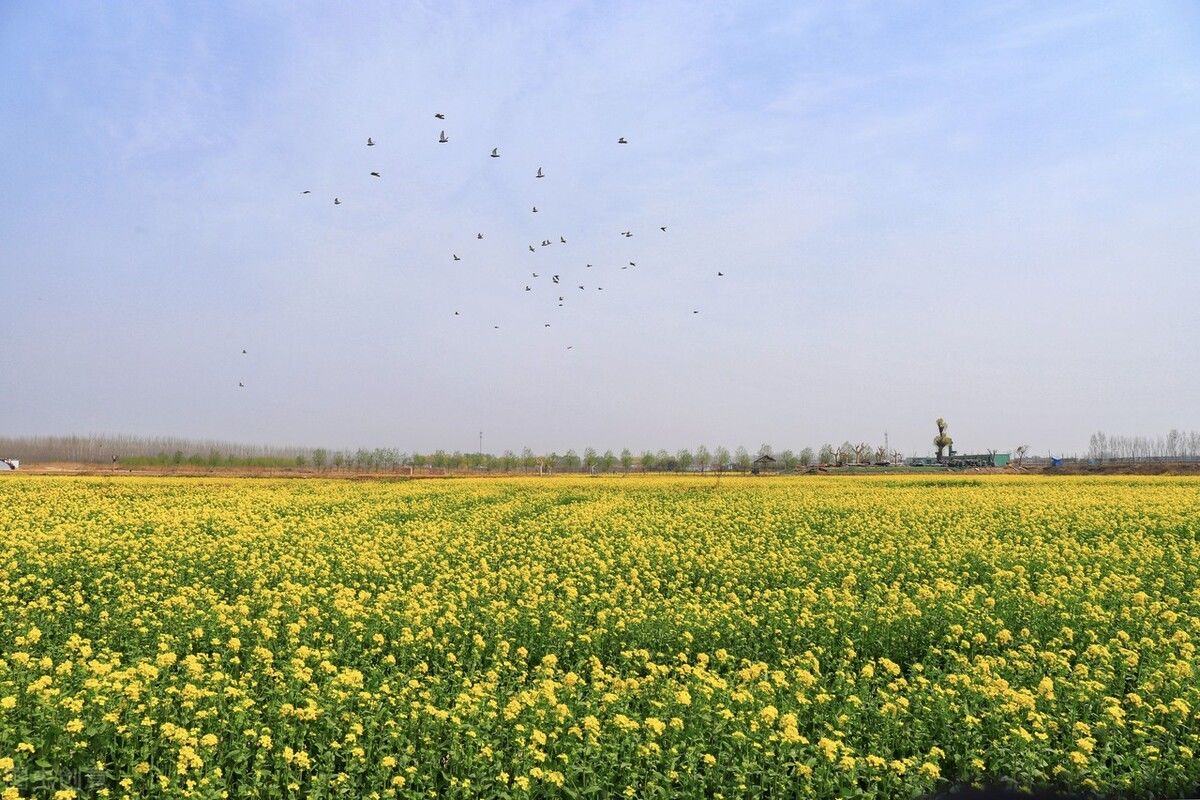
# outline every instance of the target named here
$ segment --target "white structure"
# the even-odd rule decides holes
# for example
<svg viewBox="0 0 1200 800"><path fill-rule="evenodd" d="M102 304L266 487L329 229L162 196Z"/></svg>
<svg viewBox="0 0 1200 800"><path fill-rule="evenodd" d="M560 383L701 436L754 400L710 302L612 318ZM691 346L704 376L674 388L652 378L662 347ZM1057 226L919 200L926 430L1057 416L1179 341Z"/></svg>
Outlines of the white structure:
<svg viewBox="0 0 1200 800"><path fill-rule="evenodd" d="M20 463L18 459L0 459L0 471L13 470L17 470Z"/></svg>

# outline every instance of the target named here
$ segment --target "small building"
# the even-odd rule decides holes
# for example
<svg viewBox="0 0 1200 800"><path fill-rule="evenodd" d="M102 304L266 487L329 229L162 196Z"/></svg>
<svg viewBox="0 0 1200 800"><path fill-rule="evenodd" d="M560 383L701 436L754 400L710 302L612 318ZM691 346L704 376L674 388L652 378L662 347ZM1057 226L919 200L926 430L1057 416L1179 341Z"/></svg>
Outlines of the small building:
<svg viewBox="0 0 1200 800"><path fill-rule="evenodd" d="M778 463L777 460L768 454L764 454L755 459L752 463L751 474L758 474L763 471L776 471Z"/></svg>
<svg viewBox="0 0 1200 800"><path fill-rule="evenodd" d="M20 463L18 459L0 459L0 471L9 471L18 469Z"/></svg>

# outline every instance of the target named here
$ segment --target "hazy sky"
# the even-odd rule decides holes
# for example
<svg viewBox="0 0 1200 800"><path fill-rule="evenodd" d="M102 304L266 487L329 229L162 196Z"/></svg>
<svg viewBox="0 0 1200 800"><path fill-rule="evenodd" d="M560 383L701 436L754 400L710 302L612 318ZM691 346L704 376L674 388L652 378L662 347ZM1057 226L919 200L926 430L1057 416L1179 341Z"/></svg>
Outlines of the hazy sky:
<svg viewBox="0 0 1200 800"><path fill-rule="evenodd" d="M185 435L262 443L473 450L483 429L485 449L804 445L890 438L904 452L929 451L935 416L946 416L960 452L1019 445L1083 452L1092 430L1152 434L1200 426L1200 13L1196 2L944 2L717 4L622 3L188 3L0 3L0 432Z"/></svg>

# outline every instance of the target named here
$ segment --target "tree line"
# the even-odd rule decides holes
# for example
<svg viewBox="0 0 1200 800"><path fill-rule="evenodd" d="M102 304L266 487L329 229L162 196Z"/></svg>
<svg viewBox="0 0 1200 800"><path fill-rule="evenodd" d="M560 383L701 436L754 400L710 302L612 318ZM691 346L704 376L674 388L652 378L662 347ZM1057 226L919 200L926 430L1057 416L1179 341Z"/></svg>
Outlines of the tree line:
<svg viewBox="0 0 1200 800"><path fill-rule="evenodd" d="M864 443L825 444L818 448L776 450L764 442L754 454L742 445L731 450L723 446L633 451L629 449L600 451L592 447L562 452L536 453L527 447L518 453L509 449L500 454L439 450L426 453L389 448L334 449L246 445L216 441L200 441L177 438L90 435L70 436L0 437L0 457L16 457L29 464L59 462L110 465L158 467L184 466L203 467L299 468L332 471L350 470L379 471L424 470L544 473L581 472L679 472L750 471L756 458L765 455L775 459L773 466L787 471L821 465L852 465L902 461L901 453Z"/></svg>
<svg viewBox="0 0 1200 800"><path fill-rule="evenodd" d="M1111 435L1101 431L1092 434L1089 441L1088 458L1095 461L1187 460L1200 459L1200 432L1172 429L1166 435L1152 436Z"/></svg>

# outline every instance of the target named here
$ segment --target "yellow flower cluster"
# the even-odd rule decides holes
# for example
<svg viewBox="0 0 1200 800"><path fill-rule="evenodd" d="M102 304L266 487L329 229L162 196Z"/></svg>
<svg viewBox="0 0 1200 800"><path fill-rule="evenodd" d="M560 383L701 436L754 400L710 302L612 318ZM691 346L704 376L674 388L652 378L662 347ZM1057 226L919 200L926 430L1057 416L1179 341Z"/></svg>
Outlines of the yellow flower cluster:
<svg viewBox="0 0 1200 800"><path fill-rule="evenodd" d="M1200 783L1200 659L1200 482L1184 478L867 477L861 478L577 478L391 482L5 477L0 483L0 793L4 797L275 797L834 796L912 797L954 781L1066 785L1103 794L1177 796Z"/></svg>

